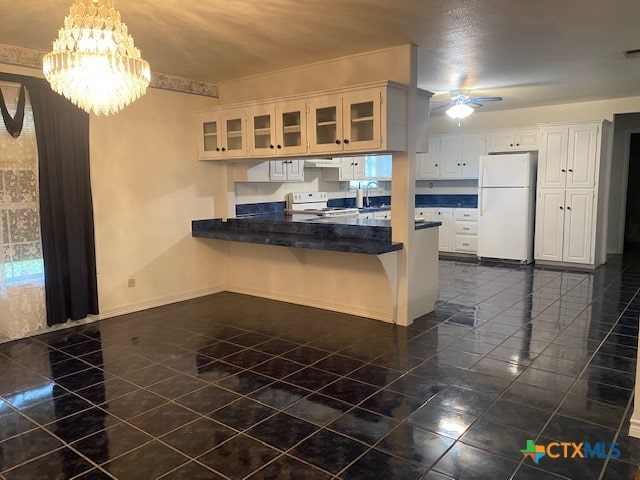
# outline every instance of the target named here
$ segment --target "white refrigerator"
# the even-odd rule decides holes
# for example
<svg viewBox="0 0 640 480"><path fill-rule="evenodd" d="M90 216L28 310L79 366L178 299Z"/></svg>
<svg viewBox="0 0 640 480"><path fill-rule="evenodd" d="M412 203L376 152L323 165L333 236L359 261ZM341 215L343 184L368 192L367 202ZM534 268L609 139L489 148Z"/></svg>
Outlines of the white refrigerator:
<svg viewBox="0 0 640 480"><path fill-rule="evenodd" d="M533 262L535 208L535 192L537 165L536 155L528 153L520 154L504 154L481 156L479 165L478 230L478 257L516 260L527 264Z"/></svg>

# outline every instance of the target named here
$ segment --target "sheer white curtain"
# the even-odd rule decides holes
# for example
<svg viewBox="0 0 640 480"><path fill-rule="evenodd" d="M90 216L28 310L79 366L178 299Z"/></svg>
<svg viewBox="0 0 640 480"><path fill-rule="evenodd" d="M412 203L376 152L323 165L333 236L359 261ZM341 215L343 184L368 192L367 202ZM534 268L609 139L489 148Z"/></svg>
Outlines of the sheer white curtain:
<svg viewBox="0 0 640 480"><path fill-rule="evenodd" d="M22 134L16 139L12 138L6 130L0 116L0 318L0 342L22 337L46 326L46 314L41 240L40 233L38 187L38 164L37 147L32 108L27 98ZM16 109L20 85L0 82L0 87L9 111L12 115Z"/></svg>

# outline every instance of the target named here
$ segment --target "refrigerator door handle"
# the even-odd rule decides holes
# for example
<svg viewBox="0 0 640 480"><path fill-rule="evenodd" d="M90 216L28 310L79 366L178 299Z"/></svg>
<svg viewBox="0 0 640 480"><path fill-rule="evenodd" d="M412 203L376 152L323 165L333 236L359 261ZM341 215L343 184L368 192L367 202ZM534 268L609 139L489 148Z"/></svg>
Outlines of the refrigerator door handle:
<svg viewBox="0 0 640 480"><path fill-rule="evenodd" d="M479 190L479 216L483 216L483 190L481 187Z"/></svg>

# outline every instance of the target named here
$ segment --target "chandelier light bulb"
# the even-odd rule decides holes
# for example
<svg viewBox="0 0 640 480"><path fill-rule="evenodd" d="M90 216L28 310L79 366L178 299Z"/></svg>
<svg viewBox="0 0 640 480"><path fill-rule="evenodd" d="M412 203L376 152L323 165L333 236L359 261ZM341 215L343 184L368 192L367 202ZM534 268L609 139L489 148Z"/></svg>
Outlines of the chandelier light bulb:
<svg viewBox="0 0 640 480"><path fill-rule="evenodd" d="M43 71L53 90L62 95L84 110L98 115L115 113L145 94L150 81L150 66L141 55L114 5L114 0L75 0L53 44L53 51L43 58Z"/></svg>

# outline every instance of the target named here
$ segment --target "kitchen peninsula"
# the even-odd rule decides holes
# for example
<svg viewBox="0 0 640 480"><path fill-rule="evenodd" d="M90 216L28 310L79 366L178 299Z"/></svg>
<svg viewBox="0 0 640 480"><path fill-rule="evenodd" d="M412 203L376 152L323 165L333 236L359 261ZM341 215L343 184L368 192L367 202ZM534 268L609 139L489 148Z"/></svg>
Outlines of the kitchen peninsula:
<svg viewBox="0 0 640 480"><path fill-rule="evenodd" d="M201 220L192 221L192 237L228 242L229 260L229 274L228 287L230 291L270 298L357 315L388 322L395 322L397 313L397 255L404 247L402 243L392 242L390 221L352 218L335 218L325 219L308 215L265 215L254 217ZM420 286L413 299L416 304L433 305L437 296L438 222L418 222L415 226L413 243L420 253L412 264L418 276L417 281Z"/></svg>

